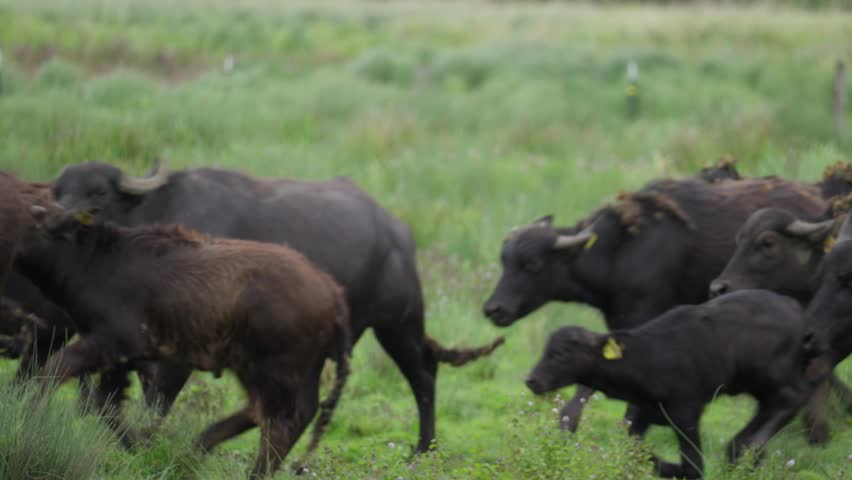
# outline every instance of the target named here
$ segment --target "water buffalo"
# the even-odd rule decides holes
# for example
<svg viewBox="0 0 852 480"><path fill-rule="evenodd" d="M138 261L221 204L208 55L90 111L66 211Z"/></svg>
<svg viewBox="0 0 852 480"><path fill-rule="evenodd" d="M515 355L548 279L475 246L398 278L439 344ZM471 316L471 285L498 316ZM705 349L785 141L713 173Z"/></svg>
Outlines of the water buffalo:
<svg viewBox="0 0 852 480"><path fill-rule="evenodd" d="M708 286L723 268L734 250L736 229L757 209L773 206L787 208L801 215L817 215L826 208L818 187L770 177L758 179L712 182L694 178L655 181L635 193L622 194L617 201L598 210L572 227L554 227L549 216L510 233L504 241L501 252L502 274L493 293L483 306L484 313L498 326L508 326L550 301L581 302L600 309L609 330L632 328L680 304L697 304L706 300ZM585 400L592 391L587 388L579 388L561 416L569 420L563 426L572 431L576 429Z"/></svg>
<svg viewBox="0 0 852 480"><path fill-rule="evenodd" d="M459 365L489 353L502 342L502 337L486 347L468 350L444 348L425 335L423 298L416 265L415 246L408 226L385 210L350 180L342 178L321 182L303 182L281 179L259 179L226 169L200 168L169 172L159 166L147 177L130 177L115 166L98 162L66 166L56 181L53 190L56 200L65 207L90 211L102 219L126 226L173 223L218 236L285 244L306 255L310 260L333 276L345 289L352 318L354 339L358 339L367 327L373 327L377 339L407 379L415 397L420 417L420 437L415 451L426 451L434 437L435 380L439 361ZM154 369L143 381L149 403L160 399L167 409L179 392L189 373L173 367Z"/></svg>
<svg viewBox="0 0 852 480"><path fill-rule="evenodd" d="M120 418L120 407L128 382L128 373L144 361L165 359L176 365L211 371L217 376L226 368L234 372L249 396L247 407L210 427L201 436L197 445L205 451L255 426L261 427L260 451L251 477L262 477L275 471L316 413L321 372L327 358L337 362L337 381L323 407L311 446L315 447L346 380L352 338L348 309L341 287L327 274L314 267L304 256L282 245L212 237L172 226L117 227L93 223L91 216L59 212L48 216L43 208L34 212L40 216L16 259L16 266L58 304L64 307L78 323L79 340L52 355L45 368L48 376L55 376L56 385L84 373L101 372L102 390L111 395L95 398L111 427L122 434L125 443L133 443L134 436Z"/></svg>
<svg viewBox="0 0 852 480"><path fill-rule="evenodd" d="M830 360L831 365L842 361L852 353L852 222L847 215L843 222L835 245L825 256L818 270L817 288L806 311L806 315L808 326L807 343L816 355L822 355Z"/></svg>
<svg viewBox="0 0 852 480"><path fill-rule="evenodd" d="M589 386L636 406L637 410L628 432L642 437L651 424L670 426L678 433L681 456L681 463L668 463L654 457L656 472L663 477L699 478L702 474L703 462L699 429L699 421L705 406L721 393L732 395L748 393L758 401L758 410L747 425L730 442L727 449L730 461L737 459L747 447L761 447L792 418L814 389L814 382L807 377L805 367L807 360L803 347L804 322L800 305L792 299L764 290L750 290L720 297L703 304L677 307L638 327L601 334L578 327L563 327L552 334L541 359L529 375L526 383L534 393L540 394L577 383Z"/></svg>
<svg viewBox="0 0 852 480"><path fill-rule="evenodd" d="M10 269L16 246L23 231L31 219L26 210L29 205L36 204L43 206L53 204L49 184L23 182L8 174L0 173L0 241L0 289L3 306L0 316L0 333L9 336L2 341L3 356L22 359L15 378L20 381L26 378L45 362L50 352L59 347L75 332L73 325L67 314L47 299L29 280Z"/></svg>

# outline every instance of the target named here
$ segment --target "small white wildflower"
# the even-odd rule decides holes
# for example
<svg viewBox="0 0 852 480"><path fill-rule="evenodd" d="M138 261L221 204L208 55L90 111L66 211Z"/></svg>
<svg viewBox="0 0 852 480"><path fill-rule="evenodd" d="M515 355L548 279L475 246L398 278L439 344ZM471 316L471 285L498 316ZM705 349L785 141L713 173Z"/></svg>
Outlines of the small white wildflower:
<svg viewBox="0 0 852 480"><path fill-rule="evenodd" d="M233 55L228 55L224 58L223 63L223 71L226 73L230 73L234 70L235 59Z"/></svg>
<svg viewBox="0 0 852 480"><path fill-rule="evenodd" d="M566 423L566 424L570 421L570 417L568 416L563 416L561 420L563 422L561 423Z"/></svg>
<svg viewBox="0 0 852 480"><path fill-rule="evenodd" d="M392 449L395 448L395 443L393 442L389 442L388 445L388 447Z"/></svg>
<svg viewBox="0 0 852 480"><path fill-rule="evenodd" d="M553 408L552 411L554 414L558 414L559 412L560 411L556 408Z"/></svg>
<svg viewBox="0 0 852 480"><path fill-rule="evenodd" d="M596 400L600 399L599 398L598 394L596 393L592 395L592 398Z"/></svg>
<svg viewBox="0 0 852 480"><path fill-rule="evenodd" d="M584 397L580 399L580 403L583 404L585 404L587 401L588 400Z"/></svg>
<svg viewBox="0 0 852 480"><path fill-rule="evenodd" d="M848 461L852 462L852 454L850 454L847 458Z"/></svg>
<svg viewBox="0 0 852 480"><path fill-rule="evenodd" d="M782 454L783 453L779 450L776 450L775 453L776 456L781 456Z"/></svg>
<svg viewBox="0 0 852 480"><path fill-rule="evenodd" d="M533 404L533 402L531 401L529 401L527 402L528 406L532 406Z"/></svg>
<svg viewBox="0 0 852 480"><path fill-rule="evenodd" d="M796 464L795 459L789 459L785 464L785 465L787 468L791 468Z"/></svg>
<svg viewBox="0 0 852 480"><path fill-rule="evenodd" d="M625 420L626 425L630 426L631 424L632 426L632 421L630 420Z"/></svg>

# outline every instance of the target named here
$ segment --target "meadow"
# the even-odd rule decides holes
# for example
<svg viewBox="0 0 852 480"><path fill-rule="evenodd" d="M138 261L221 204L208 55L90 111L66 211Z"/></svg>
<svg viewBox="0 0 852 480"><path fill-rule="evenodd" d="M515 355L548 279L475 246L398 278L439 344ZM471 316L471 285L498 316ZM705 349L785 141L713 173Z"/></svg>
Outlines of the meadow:
<svg viewBox="0 0 852 480"><path fill-rule="evenodd" d="M831 82L838 59L852 65L852 14L837 10L800 10L762 6L660 6L453 2L277 2L270 0L113 0L0 0L0 167L29 180L52 180L67 163L99 159L120 165L132 173L145 173L159 156L173 169L215 164L259 175L314 179L348 175L414 229L427 302L427 332L447 345L480 345L503 333L508 342L491 357L462 368L441 367L438 377L436 450L408 463L417 434L416 406L403 378L368 331L354 349L353 374L309 475L319 478L434 479L654 479L647 457L651 450L673 460L678 450L672 432L655 426L643 445L628 439L621 421L624 404L595 396L575 437L557 429L559 398L530 396L522 382L552 330L567 323L603 329L598 312L579 305L549 305L505 330L494 327L479 313L499 274L498 256L502 239L511 228L552 213L559 225L571 225L621 191L636 189L654 177L687 175L727 154L736 155L743 175L778 175L815 182L829 163L852 159L852 118L847 111L845 132L835 129ZM236 409L244 397L233 378L196 373L150 445L127 453L93 417L77 416L77 389L69 384L48 402L33 399L33 392L8 386L17 362L0 362L0 478L139 479L243 478L257 449L257 432L245 434L204 459L191 449L192 439L210 422ZM847 413L832 405L832 442L826 447L808 447L797 419L770 442L762 467L725 467L722 447L746 421L755 405L748 397L721 398L708 409L702 424L708 479L843 479L852 473L852 430ZM138 424L150 425L136 386L128 406ZM625 73L629 61L640 67L635 100L629 98ZM852 383L852 359L841 365L840 377ZM288 460L299 457L306 442L300 442Z"/></svg>

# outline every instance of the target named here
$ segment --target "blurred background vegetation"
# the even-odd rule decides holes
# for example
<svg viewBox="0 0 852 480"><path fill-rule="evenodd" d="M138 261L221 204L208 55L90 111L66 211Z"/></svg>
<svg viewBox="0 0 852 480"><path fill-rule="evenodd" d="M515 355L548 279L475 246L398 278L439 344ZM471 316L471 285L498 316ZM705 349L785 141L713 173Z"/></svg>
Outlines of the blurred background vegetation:
<svg viewBox="0 0 852 480"><path fill-rule="evenodd" d="M173 168L218 164L259 175L315 179L349 175L415 230L428 304L427 330L448 344L476 344L505 332L510 342L491 358L464 369L441 369L438 390L439 452L410 469L404 459L416 437L416 412L407 385L370 335L355 348L354 373L325 444L332 450L318 457L318 474L327 478L646 478L645 448L630 444L617 424L624 406L602 399L593 403L579 437L567 440L554 431L553 401L527 398L522 380L555 326L571 322L602 329L598 314L581 306L553 305L499 333L478 311L497 278L500 241L511 227L554 212L558 224L572 224L621 190L631 190L656 177L688 174L726 154L736 155L743 175L775 174L816 182L827 164L852 157L852 120L847 107L842 131L836 127L834 79L838 60L852 65L852 18L849 0L677 2L483 2L203 0L0 1L0 167L32 180L52 179L68 163L101 159L141 174L160 156ZM243 398L234 382L196 375L154 446L129 454L97 437L98 460L79 478L203 478L242 476L256 448L257 435L246 435L204 461L190 450L191 439L206 423L236 408ZM710 478L842 478L848 471L852 434L843 413L834 410L833 443L825 449L806 447L797 421L772 443L763 469L722 469L722 447L752 412L750 399L723 399L711 408L703 425ZM67 424L57 442L78 442L96 428L89 417L68 422L45 412L44 421ZM648 442L670 456L677 450L673 435L657 428ZM73 408L73 385L56 400ZM15 364L0 364L0 380L9 379ZM633 89L627 79L631 62L639 68ZM850 381L852 365L845 363L840 375ZM10 445L0 431L0 453ZM2 398L27 398L13 391Z"/></svg>

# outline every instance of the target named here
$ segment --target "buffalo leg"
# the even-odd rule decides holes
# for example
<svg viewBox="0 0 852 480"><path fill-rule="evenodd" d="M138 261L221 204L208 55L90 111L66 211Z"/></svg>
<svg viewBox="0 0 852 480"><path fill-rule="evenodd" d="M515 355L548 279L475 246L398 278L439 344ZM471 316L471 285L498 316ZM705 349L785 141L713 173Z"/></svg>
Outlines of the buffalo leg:
<svg viewBox="0 0 852 480"><path fill-rule="evenodd" d="M143 389L146 405L151 408L160 416L166 416L192 372L191 368L178 363L162 361L158 362L147 362L142 365L137 372Z"/></svg>
<svg viewBox="0 0 852 480"><path fill-rule="evenodd" d="M803 420L805 424L808 442L813 445L826 444L829 440L829 428L825 412L825 405L828 399L830 381L826 378L809 397L803 413Z"/></svg>
<svg viewBox="0 0 852 480"><path fill-rule="evenodd" d="M260 397L263 418L261 426L260 446L257 459L250 478L254 479L272 475L278 468L306 426L299 421L298 414L300 399L296 396L296 392L303 392L304 388L293 388L285 386L274 390L266 389L266 393L274 393L274 395L264 395Z"/></svg>
<svg viewBox="0 0 852 480"><path fill-rule="evenodd" d="M766 421L753 433L748 441L750 447L755 447L761 450L769 440L795 416L802 402L795 401L798 397L794 392L781 392L773 398L771 408L766 416Z"/></svg>
<svg viewBox="0 0 852 480"><path fill-rule="evenodd" d="M140 441L140 436L127 425L122 416L122 403L125 398L125 392L130 383L128 377L130 369L122 368L109 370L102 372L99 384L94 394L95 406L106 423L119 437L123 446L128 449Z"/></svg>
<svg viewBox="0 0 852 480"><path fill-rule="evenodd" d="M700 414L692 414L671 416L672 427L676 430L682 461L678 464L662 461L654 456L655 469L661 477L670 478L675 477L692 479L701 477L703 468L703 459L701 455L701 446L699 432L699 420Z"/></svg>
<svg viewBox="0 0 852 480"><path fill-rule="evenodd" d="M307 379L305 387L300 393L297 408L297 420L296 424L298 428L294 430L293 438L298 439L313 419L319 407L319 390L320 378L324 364L324 360ZM302 463L311 455L318 444L322 432L317 431L319 425L315 423L313 435L304 456L301 461L296 462L292 465L295 470L300 471L303 466Z"/></svg>
<svg viewBox="0 0 852 480"><path fill-rule="evenodd" d="M211 451L220 443L243 433L248 430L257 426L252 416L253 407L249 406L230 416L210 426L199 438L196 442L197 447L206 453Z"/></svg>
<svg viewBox="0 0 852 480"><path fill-rule="evenodd" d="M437 371L437 362L430 348L426 345L421 322L421 328L402 328L374 327L375 335L382 346L395 362L407 380L412 390L418 407L420 434L415 453L427 452L435 435L435 382Z"/></svg>
<svg viewBox="0 0 852 480"><path fill-rule="evenodd" d="M742 455L744 451L749 445L748 443L754 434L770 417L770 410L764 402L758 404L758 409L753 417L743 429L738 432L728 444L726 450L729 463L733 463Z"/></svg>
<svg viewBox="0 0 852 480"><path fill-rule="evenodd" d="M96 345L84 338L71 345L65 347L52 355L44 368L45 375L41 380L42 390L45 394L51 385L57 387L74 377L93 372L99 368L102 363L100 353Z"/></svg>
<svg viewBox="0 0 852 480"><path fill-rule="evenodd" d="M560 416L560 426L562 430L566 430L573 433L577 430L583 409L591 396L596 390L582 385L578 385L574 395L561 411Z"/></svg>
<svg viewBox="0 0 852 480"><path fill-rule="evenodd" d="M648 419L638 407L628 406L635 409L635 413L629 422L628 431L628 435L643 438L651 424L650 420Z"/></svg>
<svg viewBox="0 0 852 480"><path fill-rule="evenodd" d="M837 394L848 413L852 414L852 391L848 385L839 378L835 372L834 372L828 377L832 388Z"/></svg>

